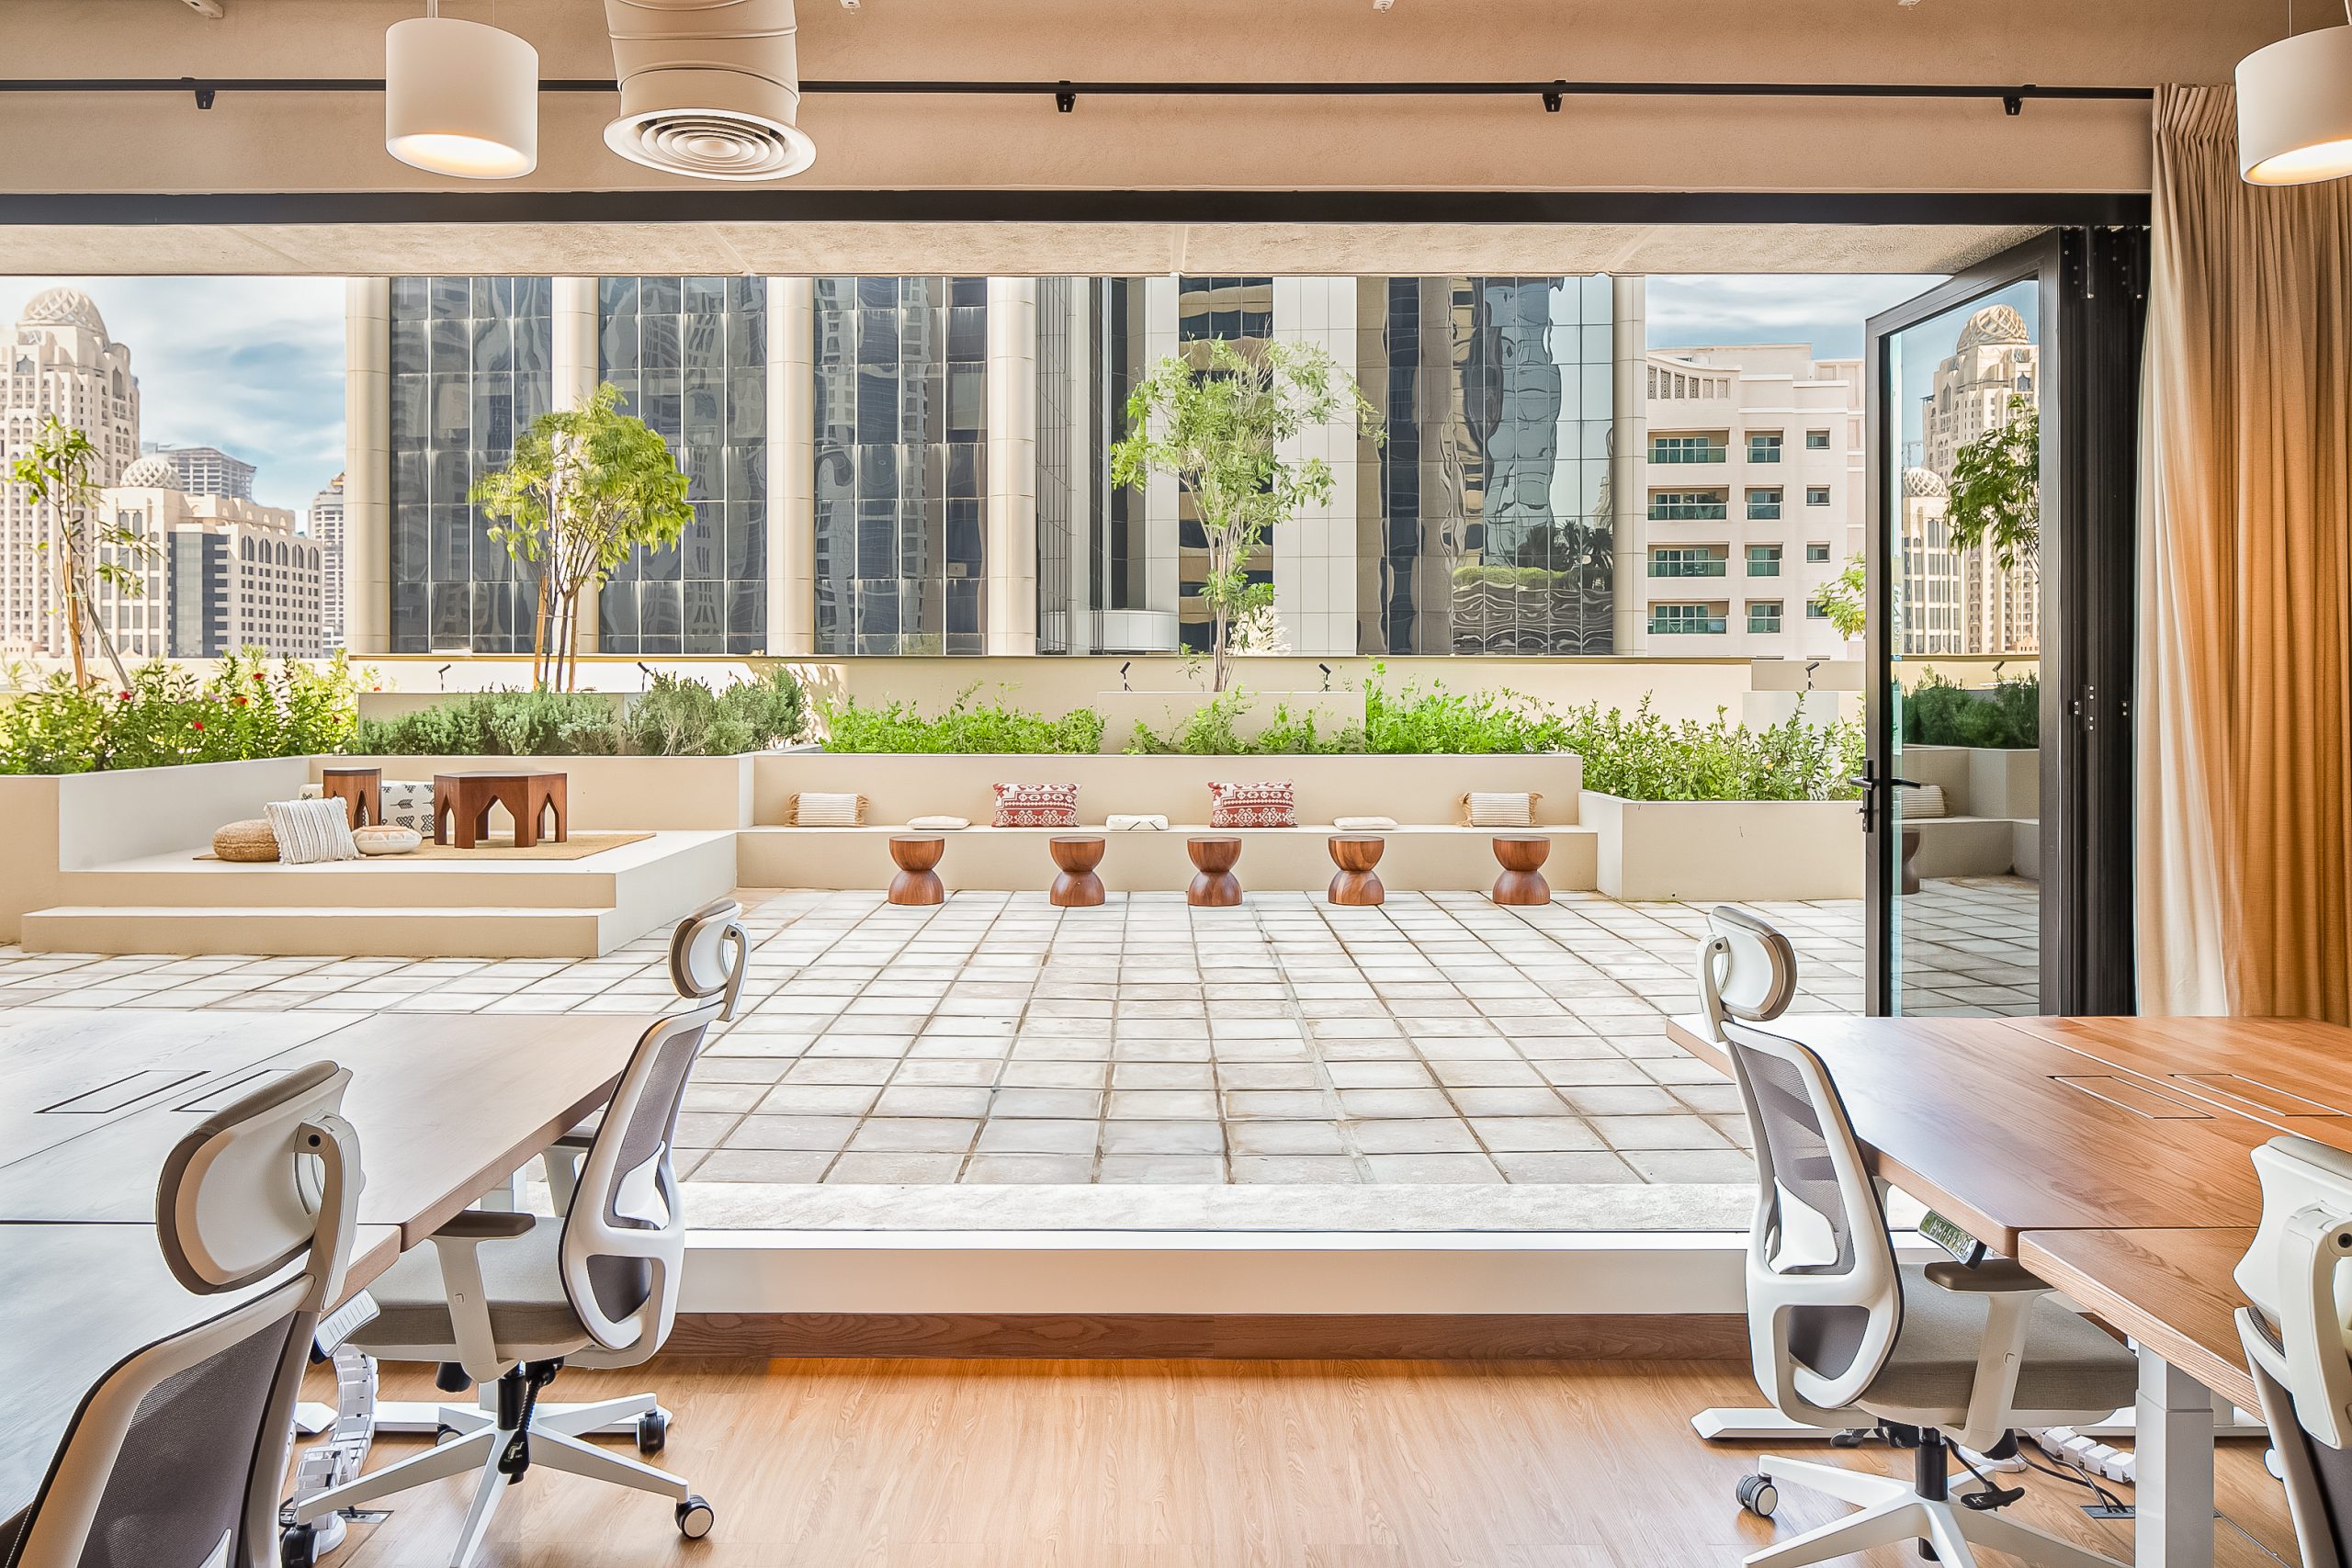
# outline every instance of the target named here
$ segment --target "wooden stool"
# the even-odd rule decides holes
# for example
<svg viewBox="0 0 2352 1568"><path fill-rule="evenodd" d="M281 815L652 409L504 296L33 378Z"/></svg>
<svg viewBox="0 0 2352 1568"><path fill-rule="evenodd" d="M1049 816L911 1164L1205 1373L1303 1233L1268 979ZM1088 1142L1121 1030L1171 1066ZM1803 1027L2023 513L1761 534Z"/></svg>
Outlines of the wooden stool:
<svg viewBox="0 0 2352 1568"><path fill-rule="evenodd" d="M1054 837L1048 841L1051 856L1059 872L1047 894L1050 906L1068 908L1091 907L1105 903L1104 886L1095 872L1106 851L1106 840L1097 836Z"/></svg>
<svg viewBox="0 0 2352 1568"><path fill-rule="evenodd" d="M492 805L504 805L514 822L514 847L528 849L538 843L543 818L552 815L554 841L568 841L568 775L558 772L526 771L436 773L434 777L434 842L470 850L488 835L488 818Z"/></svg>
<svg viewBox="0 0 2352 1568"><path fill-rule="evenodd" d="M1377 906L1385 901L1385 889L1374 871L1385 847L1385 840L1375 835L1335 835L1328 840L1330 856L1339 869L1329 887L1328 902L1340 906Z"/></svg>
<svg viewBox="0 0 2352 1568"><path fill-rule="evenodd" d="M889 886L886 900L890 905L922 906L944 904L945 895L944 885L934 869L944 856L944 839L937 836L894 836L888 840L889 852L898 871Z"/></svg>
<svg viewBox="0 0 2352 1568"><path fill-rule="evenodd" d="M379 766L322 766L322 797L344 800L348 827L383 824L381 797L382 772Z"/></svg>
<svg viewBox="0 0 2352 1568"><path fill-rule="evenodd" d="M1495 905L1548 905L1552 893L1540 869L1550 855L1551 842L1548 835L1497 836L1493 840L1493 852L1502 869L1490 895Z"/></svg>
<svg viewBox="0 0 2352 1568"><path fill-rule="evenodd" d="M1244 892L1233 870L1241 854L1242 843L1238 837L1197 837L1187 840L1187 854L1198 872L1185 893L1188 906L1201 908L1227 908L1239 906Z"/></svg>

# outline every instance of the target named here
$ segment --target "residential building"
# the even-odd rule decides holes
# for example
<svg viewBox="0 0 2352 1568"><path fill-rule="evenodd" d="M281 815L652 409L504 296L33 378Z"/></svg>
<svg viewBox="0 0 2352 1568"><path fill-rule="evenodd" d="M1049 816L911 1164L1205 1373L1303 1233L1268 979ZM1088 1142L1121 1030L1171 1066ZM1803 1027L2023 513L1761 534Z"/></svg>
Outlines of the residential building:
<svg viewBox="0 0 2352 1568"><path fill-rule="evenodd" d="M159 454L130 464L118 484L100 491L100 506L119 525L153 542L164 580L162 591L123 612L148 611L166 633L160 642L137 648L141 655L214 659L249 648L284 656L314 657L322 652L320 543L296 534L294 513L232 496L182 491L175 467Z"/></svg>
<svg viewBox="0 0 2352 1568"><path fill-rule="evenodd" d="M179 446L148 444L143 449L146 454L162 457L171 463L179 478L181 490L189 494L214 495L250 501L253 497L253 483L256 467L210 446Z"/></svg>
<svg viewBox="0 0 2352 1568"><path fill-rule="evenodd" d="M327 488L314 494L306 521L306 534L320 545L322 647L329 653L345 647L346 587L344 571L345 507L345 476L339 473Z"/></svg>
<svg viewBox="0 0 2352 1568"><path fill-rule="evenodd" d="M13 328L9 342L5 415L0 417L0 474L30 453L49 417L85 433L96 452L89 477L99 485L110 484L139 456L140 395L129 347L112 340L94 302L81 290L55 287L34 296ZM69 632L61 612L56 545L58 519L51 505L35 505L19 484L0 483L0 657L63 656L69 649ZM139 595L100 586L98 613L141 649L160 630L153 621L156 604L133 605ZM161 570L133 554L120 563L137 570L143 581L159 588Z"/></svg>
<svg viewBox="0 0 2352 1568"><path fill-rule="evenodd" d="M1815 359L1804 344L1747 344L1655 351L1645 360L1646 443L1643 455L1642 599L1646 610L1642 648L1650 652L1817 659L1849 656L1849 649L1818 609L1817 594L1864 547L1867 514L1862 367L1860 359Z"/></svg>
<svg viewBox="0 0 2352 1568"><path fill-rule="evenodd" d="M1381 444L1344 422L1302 434L1290 456L1330 464L1333 494L1277 530L1248 565L1273 592L1280 642L1294 652L1608 652L1628 646L1615 495L1638 492L1633 451L1618 440L1619 383L1639 355L1641 280L1601 277L413 277L352 281L345 642L357 650L521 652L532 642L536 568L511 558L466 497L537 413L581 401L604 379L681 455L696 515L678 546L623 562L588 618L594 647L630 654L1143 652L1206 646L1205 538L1173 481L1113 488L1106 454L1125 430L1126 396L1148 366L1204 340L1316 342L1363 385L1386 426Z"/></svg>

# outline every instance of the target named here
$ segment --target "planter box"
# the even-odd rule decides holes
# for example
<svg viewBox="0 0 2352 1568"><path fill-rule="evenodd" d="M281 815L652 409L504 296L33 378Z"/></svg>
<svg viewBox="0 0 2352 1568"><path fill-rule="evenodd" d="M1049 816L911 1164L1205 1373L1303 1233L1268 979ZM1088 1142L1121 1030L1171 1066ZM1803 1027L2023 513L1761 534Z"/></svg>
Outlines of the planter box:
<svg viewBox="0 0 2352 1568"><path fill-rule="evenodd" d="M1573 753L1533 755L1336 755L1216 757L1101 755L835 753L795 751L765 753L752 760L756 789L753 822L784 825L789 795L801 791L862 794L868 797L868 824L903 824L917 815L956 815L980 825L994 817L994 783L1076 782L1080 822L1099 826L1109 813L1164 814L1172 826L1202 826L1208 820L1209 782L1277 780L1294 782L1300 822L1329 825L1338 816L1385 815L1406 825L1446 826L1461 820L1459 796L1471 790L1537 792L1536 821L1546 826L1577 822L1582 763Z"/></svg>
<svg viewBox="0 0 2352 1568"><path fill-rule="evenodd" d="M208 843L214 830L228 822L260 816L265 802L293 798L314 775L311 758L288 758L65 774L0 776L0 819L8 825L0 840L0 942L18 941L24 913L57 903L62 874Z"/></svg>
<svg viewBox="0 0 2352 1568"><path fill-rule="evenodd" d="M1123 753L1137 722L1163 739L1215 700L1213 694L1196 691L1115 691L1095 693L1091 705L1105 718L1102 750L1106 753ZM1245 739L1256 739L1273 722L1277 708L1286 708L1293 722L1313 716L1318 735L1335 736L1349 728L1362 728L1366 716L1363 691L1250 692L1246 693L1247 705L1233 722L1236 732Z"/></svg>
<svg viewBox="0 0 2352 1568"><path fill-rule="evenodd" d="M568 775L567 794L571 827L589 830L733 829L752 823L754 755L723 757L649 757L564 756L539 758L485 756L359 756L302 760L309 778L322 763L380 766L386 779L430 780L433 774L514 767L560 772ZM501 810L493 815L494 827L505 818Z"/></svg>
<svg viewBox="0 0 2352 1568"><path fill-rule="evenodd" d="M1771 901L1860 898L1864 868L1861 828L1856 802L1637 802L1588 789L1581 794L1580 818L1599 833L1597 880L1602 894L1629 900Z"/></svg>

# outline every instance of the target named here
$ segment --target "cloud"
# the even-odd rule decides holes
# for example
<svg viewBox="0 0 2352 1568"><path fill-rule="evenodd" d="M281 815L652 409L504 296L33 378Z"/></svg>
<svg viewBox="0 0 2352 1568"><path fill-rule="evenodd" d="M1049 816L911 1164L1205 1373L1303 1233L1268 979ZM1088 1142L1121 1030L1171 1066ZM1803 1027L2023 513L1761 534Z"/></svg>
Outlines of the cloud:
<svg viewBox="0 0 2352 1568"><path fill-rule="evenodd" d="M215 446L257 466L255 498L302 513L313 495L344 468L344 282L338 277L189 277L0 278L0 323L14 323L31 297L51 286L74 287L92 297L115 340L129 346L141 391L141 440L150 443Z"/></svg>
<svg viewBox="0 0 2352 1568"><path fill-rule="evenodd" d="M1942 277L1881 275L1712 275L1704 276L1651 276L1646 282L1646 340L1650 348L1692 347L1717 344L1767 343L1809 343L1816 358L1855 357L1863 353L1865 319L1943 281Z"/></svg>

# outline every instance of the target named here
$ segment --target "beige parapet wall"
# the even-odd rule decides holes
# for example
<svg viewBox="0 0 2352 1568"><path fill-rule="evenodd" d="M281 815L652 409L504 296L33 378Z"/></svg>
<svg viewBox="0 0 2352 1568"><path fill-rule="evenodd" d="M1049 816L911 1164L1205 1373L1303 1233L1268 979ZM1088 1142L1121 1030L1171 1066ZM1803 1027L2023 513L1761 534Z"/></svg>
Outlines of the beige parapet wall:
<svg viewBox="0 0 2352 1568"><path fill-rule="evenodd" d="M1582 793L1580 817L1597 833L1599 891L1627 900L1771 901L1859 898L1862 896L1864 865L1860 821L1855 802L1658 802L1629 800L1595 791Z"/></svg>

